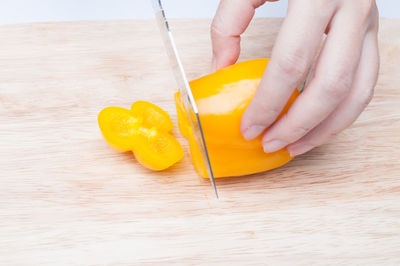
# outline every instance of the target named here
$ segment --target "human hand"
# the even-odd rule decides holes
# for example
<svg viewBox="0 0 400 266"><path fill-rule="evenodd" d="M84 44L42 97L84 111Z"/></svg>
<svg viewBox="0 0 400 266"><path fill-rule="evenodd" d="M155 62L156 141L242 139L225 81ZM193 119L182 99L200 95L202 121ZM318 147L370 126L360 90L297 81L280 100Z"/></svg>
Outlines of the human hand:
<svg viewBox="0 0 400 266"><path fill-rule="evenodd" d="M241 131L245 139L252 140L269 128L262 138L264 152L273 152L285 147L292 156L300 155L325 142L352 124L366 107L372 98L378 74L379 60L377 39L378 25L378 11L374 0L289 0L288 12L275 43L269 63L255 96L244 113L241 123ZM253 16L256 8L264 4L267 0L221 0L211 27L211 34L213 50L213 66L214 70L236 63L240 52L240 35L244 32ZM327 35L306 86L287 114L274 123L293 91L304 80L319 49L323 35Z"/></svg>

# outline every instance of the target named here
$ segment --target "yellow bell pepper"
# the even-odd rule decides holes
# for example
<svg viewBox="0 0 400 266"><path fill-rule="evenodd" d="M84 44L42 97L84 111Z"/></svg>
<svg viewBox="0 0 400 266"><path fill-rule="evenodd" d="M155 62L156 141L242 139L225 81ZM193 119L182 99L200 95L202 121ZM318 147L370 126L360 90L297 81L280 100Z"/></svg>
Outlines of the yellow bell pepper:
<svg viewBox="0 0 400 266"><path fill-rule="evenodd" d="M119 107L108 107L104 109L99 113L98 120L99 126L107 143L116 150L124 152L128 151L132 151L139 163L148 168L154 170L162 170L171 166L183 158L183 149L179 143L170 133L173 127L173 125L168 113L157 106L151 103L143 101L138 101L133 103L130 110Z"/></svg>
<svg viewBox="0 0 400 266"><path fill-rule="evenodd" d="M215 177L240 176L261 172L278 167L288 162L292 159L286 149L282 149L276 152L266 154L263 150L261 140L262 136L247 142L240 133L240 123L243 113L253 97L268 63L268 59L257 59L239 63L222 69L212 74L196 79L189 83L199 110L200 119L204 133L213 172ZM175 95L175 99L178 116L178 125L181 132L188 140L193 164L200 175L204 178L208 177L204 164L184 107L181 101L179 91ZM299 93L296 89L277 120L286 112L297 97Z"/></svg>

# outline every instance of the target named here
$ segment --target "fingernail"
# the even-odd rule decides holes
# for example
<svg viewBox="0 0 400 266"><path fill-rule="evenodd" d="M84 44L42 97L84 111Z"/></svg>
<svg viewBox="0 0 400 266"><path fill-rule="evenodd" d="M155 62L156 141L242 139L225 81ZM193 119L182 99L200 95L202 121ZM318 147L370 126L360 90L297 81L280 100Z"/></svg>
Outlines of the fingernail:
<svg viewBox="0 0 400 266"><path fill-rule="evenodd" d="M213 54L212 61L212 72L215 72L217 67L216 62L216 58L215 54Z"/></svg>
<svg viewBox="0 0 400 266"><path fill-rule="evenodd" d="M243 132L243 137L248 141L253 139L260 135L264 130L266 128L263 126L258 125L254 125L249 127Z"/></svg>
<svg viewBox="0 0 400 266"><path fill-rule="evenodd" d="M292 157L300 155L309 151L314 148L314 146L307 144L299 144L297 145L293 145L295 146L288 147L288 151Z"/></svg>
<svg viewBox="0 0 400 266"><path fill-rule="evenodd" d="M287 144L286 142L279 140L273 140L263 143L263 148L265 153L271 153L279 150L286 146Z"/></svg>

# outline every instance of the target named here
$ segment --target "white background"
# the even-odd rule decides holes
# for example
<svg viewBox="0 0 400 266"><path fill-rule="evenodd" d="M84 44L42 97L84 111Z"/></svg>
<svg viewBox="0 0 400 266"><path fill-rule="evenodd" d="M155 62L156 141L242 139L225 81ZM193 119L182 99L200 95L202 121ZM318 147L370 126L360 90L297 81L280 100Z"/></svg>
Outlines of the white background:
<svg viewBox="0 0 400 266"><path fill-rule="evenodd" d="M0 0L0 25L9 24L31 22L56 21L91 20L135 19L140 18L152 18L152 9L150 0ZM168 17L183 18L199 18L212 17L214 14L219 1L217 0L162 0ZM287 3L287 0L283 0L273 3L268 3L257 10L256 16L279 17L285 15ZM400 1L396 0L377 0L378 5L381 17L400 18Z"/></svg>

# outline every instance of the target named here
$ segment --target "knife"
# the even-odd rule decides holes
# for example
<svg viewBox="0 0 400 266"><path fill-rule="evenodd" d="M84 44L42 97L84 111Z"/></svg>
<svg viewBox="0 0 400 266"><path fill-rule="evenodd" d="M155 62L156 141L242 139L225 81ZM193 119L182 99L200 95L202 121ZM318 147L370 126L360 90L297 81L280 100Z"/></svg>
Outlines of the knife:
<svg viewBox="0 0 400 266"><path fill-rule="evenodd" d="M177 50L176 45L169 27L165 13L160 0L152 0L153 7L155 15L168 56L180 93L181 100L184 105L186 112L193 130L196 142L201 152L202 158L210 180L215 192L217 199L218 197L218 193L216 185L204 136L200 120L198 109L189 84L181 61Z"/></svg>

